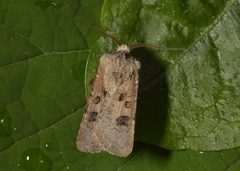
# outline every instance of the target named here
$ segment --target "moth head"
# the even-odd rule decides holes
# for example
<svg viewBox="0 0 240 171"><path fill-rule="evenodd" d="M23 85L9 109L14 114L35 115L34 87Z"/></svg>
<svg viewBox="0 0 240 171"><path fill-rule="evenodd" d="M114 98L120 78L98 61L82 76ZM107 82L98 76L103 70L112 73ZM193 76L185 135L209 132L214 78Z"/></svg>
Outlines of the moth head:
<svg viewBox="0 0 240 171"><path fill-rule="evenodd" d="M118 51L122 51L126 53L130 53L130 48L125 44L123 44L119 46L117 50Z"/></svg>

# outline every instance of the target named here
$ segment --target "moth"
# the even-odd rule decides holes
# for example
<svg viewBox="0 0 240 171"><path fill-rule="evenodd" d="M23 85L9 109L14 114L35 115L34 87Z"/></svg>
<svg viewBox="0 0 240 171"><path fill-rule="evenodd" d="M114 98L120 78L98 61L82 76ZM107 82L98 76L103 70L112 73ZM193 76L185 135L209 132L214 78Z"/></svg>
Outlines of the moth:
<svg viewBox="0 0 240 171"><path fill-rule="evenodd" d="M129 48L125 45L120 45L117 50L117 51L111 54L105 54L101 57L99 66L88 101L86 108L78 134L76 143L79 150L85 152L95 152L106 151L112 154L122 157L126 157L131 153L133 146L134 134L137 93L138 93L138 83L139 77L138 72L140 68L140 62L131 56Z"/></svg>
<svg viewBox="0 0 240 171"><path fill-rule="evenodd" d="M97 73L93 82L92 88L81 123L76 142L77 147L81 152L94 153L104 151L108 152L111 154L121 157L127 157L131 152L133 148L135 121L135 116L137 104L137 100L139 79L140 62L130 55L130 48L124 44L119 46L115 52L101 56ZM110 37L120 45L119 41L112 36L98 29L77 20L77 21L86 26ZM146 47L160 48L157 46L142 44L137 44L130 47Z"/></svg>

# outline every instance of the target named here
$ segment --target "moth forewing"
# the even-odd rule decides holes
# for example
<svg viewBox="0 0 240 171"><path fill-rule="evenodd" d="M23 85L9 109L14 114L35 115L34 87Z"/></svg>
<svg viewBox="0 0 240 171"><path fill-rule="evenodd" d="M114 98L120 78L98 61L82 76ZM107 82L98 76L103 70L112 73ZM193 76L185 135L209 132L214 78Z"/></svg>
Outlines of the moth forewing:
<svg viewBox="0 0 240 171"><path fill-rule="evenodd" d="M131 56L129 48L125 45L121 45L115 53L103 55L100 59L100 62L97 74L95 78L87 105L78 134L77 141L76 143L79 150L85 152L95 152L106 151L112 154L122 157L126 157L132 152L134 137L135 119L137 94L138 90L138 72L140 68L140 62Z"/></svg>
<svg viewBox="0 0 240 171"><path fill-rule="evenodd" d="M103 78L98 74L103 72L101 66L101 64L98 69L97 73L94 79L92 89L90 93L90 96L88 100L84 114L82 120L78 134L76 142L77 147L80 151L87 152L97 152L101 151L101 146L99 145L97 137L95 136L94 127L95 122L98 115L97 111L101 111L101 102L102 104L101 97L102 87L101 87L97 85L102 85Z"/></svg>

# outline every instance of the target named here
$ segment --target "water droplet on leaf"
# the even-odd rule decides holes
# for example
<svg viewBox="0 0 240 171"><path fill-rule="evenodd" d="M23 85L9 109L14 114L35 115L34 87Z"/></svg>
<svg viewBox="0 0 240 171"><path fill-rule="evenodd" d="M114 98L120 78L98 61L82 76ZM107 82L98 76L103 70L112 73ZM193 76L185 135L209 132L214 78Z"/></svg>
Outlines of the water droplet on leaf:
<svg viewBox="0 0 240 171"><path fill-rule="evenodd" d="M54 147L52 143L46 143L45 145L45 149L49 151L51 151L55 148Z"/></svg>

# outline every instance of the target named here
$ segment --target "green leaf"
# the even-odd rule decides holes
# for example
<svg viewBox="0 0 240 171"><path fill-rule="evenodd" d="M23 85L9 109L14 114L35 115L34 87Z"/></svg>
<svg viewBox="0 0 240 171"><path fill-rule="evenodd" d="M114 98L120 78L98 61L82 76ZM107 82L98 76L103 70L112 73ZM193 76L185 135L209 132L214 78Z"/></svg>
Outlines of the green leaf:
<svg viewBox="0 0 240 171"><path fill-rule="evenodd" d="M238 170L240 151L237 133L239 132L238 116L239 102L239 61L237 54L239 47L239 1L181 1L177 2L159 1L98 1L74 0L70 2L59 0L38 0L34 1L22 0L14 1L2 0L0 7L0 81L0 165L5 171L19 170L151 170ZM107 153L87 154L78 151L75 144L77 133L86 102L85 88L90 89L88 80L93 79L101 54L113 52L117 45L109 39L73 21L71 16L86 23L110 32L124 43L130 44L142 42L169 47L185 47L186 51L166 51L147 49L135 49L131 53L141 61L139 101L137 112L136 139L134 149L131 155L126 158L120 158ZM162 149L159 145L168 149L193 149L199 152L189 150L183 151L173 151ZM205 150L223 150L205 152Z"/></svg>
<svg viewBox="0 0 240 171"><path fill-rule="evenodd" d="M103 27L109 30L123 42L130 45L136 42L144 42L155 45L170 47L186 48L186 51L167 51L163 52L146 49L135 50L131 53L141 61L139 101L137 115L136 139L140 141L172 149L191 149L199 151L228 149L240 146L239 135L240 127L239 122L240 116L239 114L240 94L239 83L240 62L238 51L240 47L239 30L239 5L237 1L217 1L209 3L191 1L183 2L143 1L141 4L136 1L111 1L105 0L101 16ZM97 55L102 47L103 42L99 41L99 48L94 47L91 57L88 68L96 68L93 64ZM89 78L93 77L92 76L91 69L89 69Z"/></svg>

